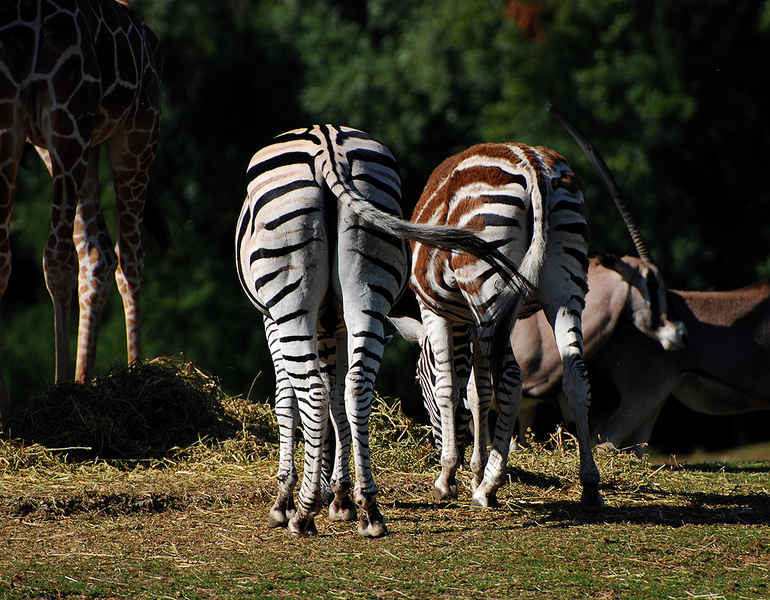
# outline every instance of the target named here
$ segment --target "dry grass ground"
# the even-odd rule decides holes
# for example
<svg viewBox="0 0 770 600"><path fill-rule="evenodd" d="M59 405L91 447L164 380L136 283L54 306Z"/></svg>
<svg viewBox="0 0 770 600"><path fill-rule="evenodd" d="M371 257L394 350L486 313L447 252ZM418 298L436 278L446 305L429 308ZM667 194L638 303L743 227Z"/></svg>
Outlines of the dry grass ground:
<svg viewBox="0 0 770 600"><path fill-rule="evenodd" d="M330 522L324 514L318 518L319 537L296 541L285 531L266 528L266 515L273 496L277 451L270 407L222 396L215 382L183 360L158 360L133 373L143 382L133 394L154 394L123 415L139 414L154 432L153 415L160 411L169 431L192 444L151 442L154 434L121 431L121 424L135 419L112 414L109 400L123 395L112 388L104 401L70 402L71 394L52 405L51 398L32 402L0 445L0 598L280 598L284 597L381 598L770 598L770 462L744 462L654 465L617 452L598 455L607 507L601 515L587 515L579 509L578 465L573 440L565 434L516 454L509 462L510 483L501 490L499 509L472 509L466 475L459 502L439 505L431 500L431 484L439 470L425 430L404 419L397 407L380 402L372 422L374 462L389 535L379 540L360 540L353 524ZM79 437L40 444L42 433L27 422L31 414L36 428L46 419L60 433L71 428ZM75 413L108 426L86 435L76 422L60 426ZM172 380L174 402L166 401L159 378ZM208 402L215 419L189 417ZM95 388L115 383L98 381Z"/></svg>

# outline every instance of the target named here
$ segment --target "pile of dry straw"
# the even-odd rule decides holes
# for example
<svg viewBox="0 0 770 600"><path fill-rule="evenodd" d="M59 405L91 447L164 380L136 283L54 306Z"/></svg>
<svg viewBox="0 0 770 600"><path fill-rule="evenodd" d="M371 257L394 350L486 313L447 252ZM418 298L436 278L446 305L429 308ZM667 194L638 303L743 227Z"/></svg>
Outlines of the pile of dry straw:
<svg viewBox="0 0 770 600"><path fill-rule="evenodd" d="M225 407L226 397L216 380L181 357L163 357L119 369L85 384L59 383L32 398L22 407L12 413L6 429L12 438L64 451L73 459L101 458L137 460L162 457L175 448L185 447L202 439L224 439L242 427L235 415Z"/></svg>

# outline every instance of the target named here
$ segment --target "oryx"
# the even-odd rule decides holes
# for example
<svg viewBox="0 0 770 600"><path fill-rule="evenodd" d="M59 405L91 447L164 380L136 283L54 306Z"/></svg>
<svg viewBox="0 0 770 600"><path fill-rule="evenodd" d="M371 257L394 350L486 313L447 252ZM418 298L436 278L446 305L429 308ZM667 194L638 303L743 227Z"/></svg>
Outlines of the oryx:
<svg viewBox="0 0 770 600"><path fill-rule="evenodd" d="M584 354L588 362L607 345L617 332L627 325L663 352L684 348L687 337L687 327L671 316L667 300L667 291L661 274L653 263L634 257L626 256L621 258L610 255L603 255L590 260L588 272L589 289L583 314ZM518 322L511 336L511 342L522 369L523 383L523 396L519 412L519 441L523 440L528 427L532 424L537 403L556 398L560 393L561 370L558 352L542 313L537 313L531 317Z"/></svg>
<svg viewBox="0 0 770 600"><path fill-rule="evenodd" d="M620 405L611 417L598 427L599 441L619 447L634 447L638 454L648 440L657 417L666 399L671 395L695 411L715 415L726 415L770 408L770 282L763 281L736 290L711 292L669 291L668 300L670 311L687 327L688 339L686 347L678 352L667 352L631 327L619 329L598 356L606 367L620 394Z"/></svg>

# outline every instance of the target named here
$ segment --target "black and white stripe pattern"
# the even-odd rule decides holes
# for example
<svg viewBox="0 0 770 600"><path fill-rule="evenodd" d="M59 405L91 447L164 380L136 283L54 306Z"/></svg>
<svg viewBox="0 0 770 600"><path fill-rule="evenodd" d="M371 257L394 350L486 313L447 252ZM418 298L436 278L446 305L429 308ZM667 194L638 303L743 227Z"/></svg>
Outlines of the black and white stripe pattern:
<svg viewBox="0 0 770 600"><path fill-rule="evenodd" d="M441 422L441 413L435 393L435 375L436 371L435 356L430 346L430 342L424 335L424 328L413 321L402 317L393 317L388 319L396 326L400 333L412 343L420 343L422 347L417 364L416 379L422 391L424 407L427 413L432 430L433 445L441 452L443 445ZM467 390L472 372L471 326L466 323L455 323L452 328L452 339L455 376L460 395L460 399L455 412L455 427L458 452L462 455L470 428L472 416L468 402Z"/></svg>
<svg viewBox="0 0 770 600"><path fill-rule="evenodd" d="M242 286L253 303L262 312L276 372L276 407L280 431L279 497L270 512L273 524L287 524L295 534L306 535L315 532L313 518L318 511L322 456L329 410L335 425L336 451L331 485L336 497L331 509L333 518L352 518L356 511L347 498L350 481L348 459L352 442L356 468L355 500L360 510L359 534L376 537L385 533L385 523L376 506L376 487L371 473L368 442L368 424L374 384L385 343L383 320L407 284L409 259L405 241L370 224L367 216L382 214L400 218L400 181L397 163L386 147L365 133L349 128L324 125L284 133L252 158L248 172L248 194L238 222L236 240L237 267ZM306 450L302 484L294 516L292 494L297 478L293 458L293 435L299 417L303 430Z"/></svg>
<svg viewBox="0 0 770 600"><path fill-rule="evenodd" d="M420 334L410 336L421 340L422 356L418 372L423 389L429 389L425 403L439 407L442 448L442 471L433 488L436 499L457 498L456 470L460 463L455 416L464 382L458 377L468 369L457 362L456 348L467 348L468 342L457 341L457 326L470 326L473 372L469 377L466 393L474 419L474 453L470 463L475 475L474 504L488 505L503 482L509 446L521 396L521 372L513 356L508 338L517 317L542 307L554 333L564 368L563 388L577 421L581 458L581 479L584 487L583 504L594 511L603 505L598 490L599 473L593 460L587 426L587 414L590 392L582 359L581 315L586 287L588 233L582 187L561 156L548 149L515 144L486 144L476 146L445 161L434 171L415 210L412 222L460 225L477 231L519 267L519 273L538 288L529 298L506 286L488 265L466 254L445 252L418 243L414 245L411 285L418 297L422 318ZM498 417L490 456L486 456L486 418L494 396Z"/></svg>
<svg viewBox="0 0 770 600"><path fill-rule="evenodd" d="M350 484L349 457L352 446L356 473L354 497L358 510L360 535L377 537L387 531L378 507L369 457L368 426L374 384L385 342L383 320L407 283L409 256L405 238L428 246L468 252L484 261L505 282L500 285L518 290L529 285L504 253L469 229L446 224L412 223L403 220L400 205L400 180L396 161L385 146L365 133L349 128L324 125L285 133L253 157L249 167L248 193L236 229L236 261L240 281L249 298L263 313L278 380L276 398L282 440L278 498L270 513L273 524L287 523L294 534L307 535L315 532L314 518L319 508L327 418L331 413L335 437L334 465L330 485L335 497L329 510L332 518L351 519L356 510L347 497ZM293 466L292 431L299 420L305 437L305 467L296 509L292 517L292 492L297 479Z"/></svg>

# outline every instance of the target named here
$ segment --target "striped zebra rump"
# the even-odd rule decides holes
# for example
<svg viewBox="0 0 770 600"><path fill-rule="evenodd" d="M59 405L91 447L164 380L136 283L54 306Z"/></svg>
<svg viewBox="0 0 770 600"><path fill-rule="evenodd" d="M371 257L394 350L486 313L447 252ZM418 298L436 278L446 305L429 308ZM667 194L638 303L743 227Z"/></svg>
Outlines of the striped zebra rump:
<svg viewBox="0 0 770 600"><path fill-rule="evenodd" d="M356 456L356 501L359 511L359 534L374 536L385 534L385 523L376 506L376 491L368 456L368 422L375 379L385 343L383 320L408 283L409 256L406 242L359 216L355 203L366 204L365 213L401 219L399 165L384 145L365 133L349 128L324 125L284 133L252 157L248 172L248 192L236 228L236 260L239 279L250 300L263 314L276 373L276 408L279 418L281 457L278 476L279 496L270 512L272 525L288 524L293 533L307 535L315 533L314 518L318 511L323 449L330 409L336 443L331 486L336 496L330 511L333 518L352 518L356 511L347 496L350 485L349 458L351 446ZM297 478L293 462L293 438L298 412L302 426L306 450L302 484L294 513L292 495Z"/></svg>
<svg viewBox="0 0 770 600"><path fill-rule="evenodd" d="M457 497L455 471L460 462L455 437L454 416L459 400L455 350L451 332L458 324L472 325L473 372L467 389L470 403L482 407L478 419L486 419L485 410L496 400L498 415L491 455L474 443L474 502L485 506L494 501L494 494L502 483L510 440L521 394L521 374L510 347L509 337L517 318L528 316L542 307L553 329L565 368L565 391L577 414L586 414L590 393L582 360L582 334L581 315L586 291L588 230L581 184L562 157L550 149L519 144L480 144L448 159L434 171L414 211L412 222L455 225L475 231L518 267L518 273L534 286L532 293L508 285L490 265L467 253L451 252L413 242L411 286L420 304L424 333L421 362L433 369L429 376L420 371L423 387L432 387L432 398L442 417L442 472L433 489L437 499ZM598 473L590 453L587 427L581 440L581 477L584 482L584 504L599 508Z"/></svg>

